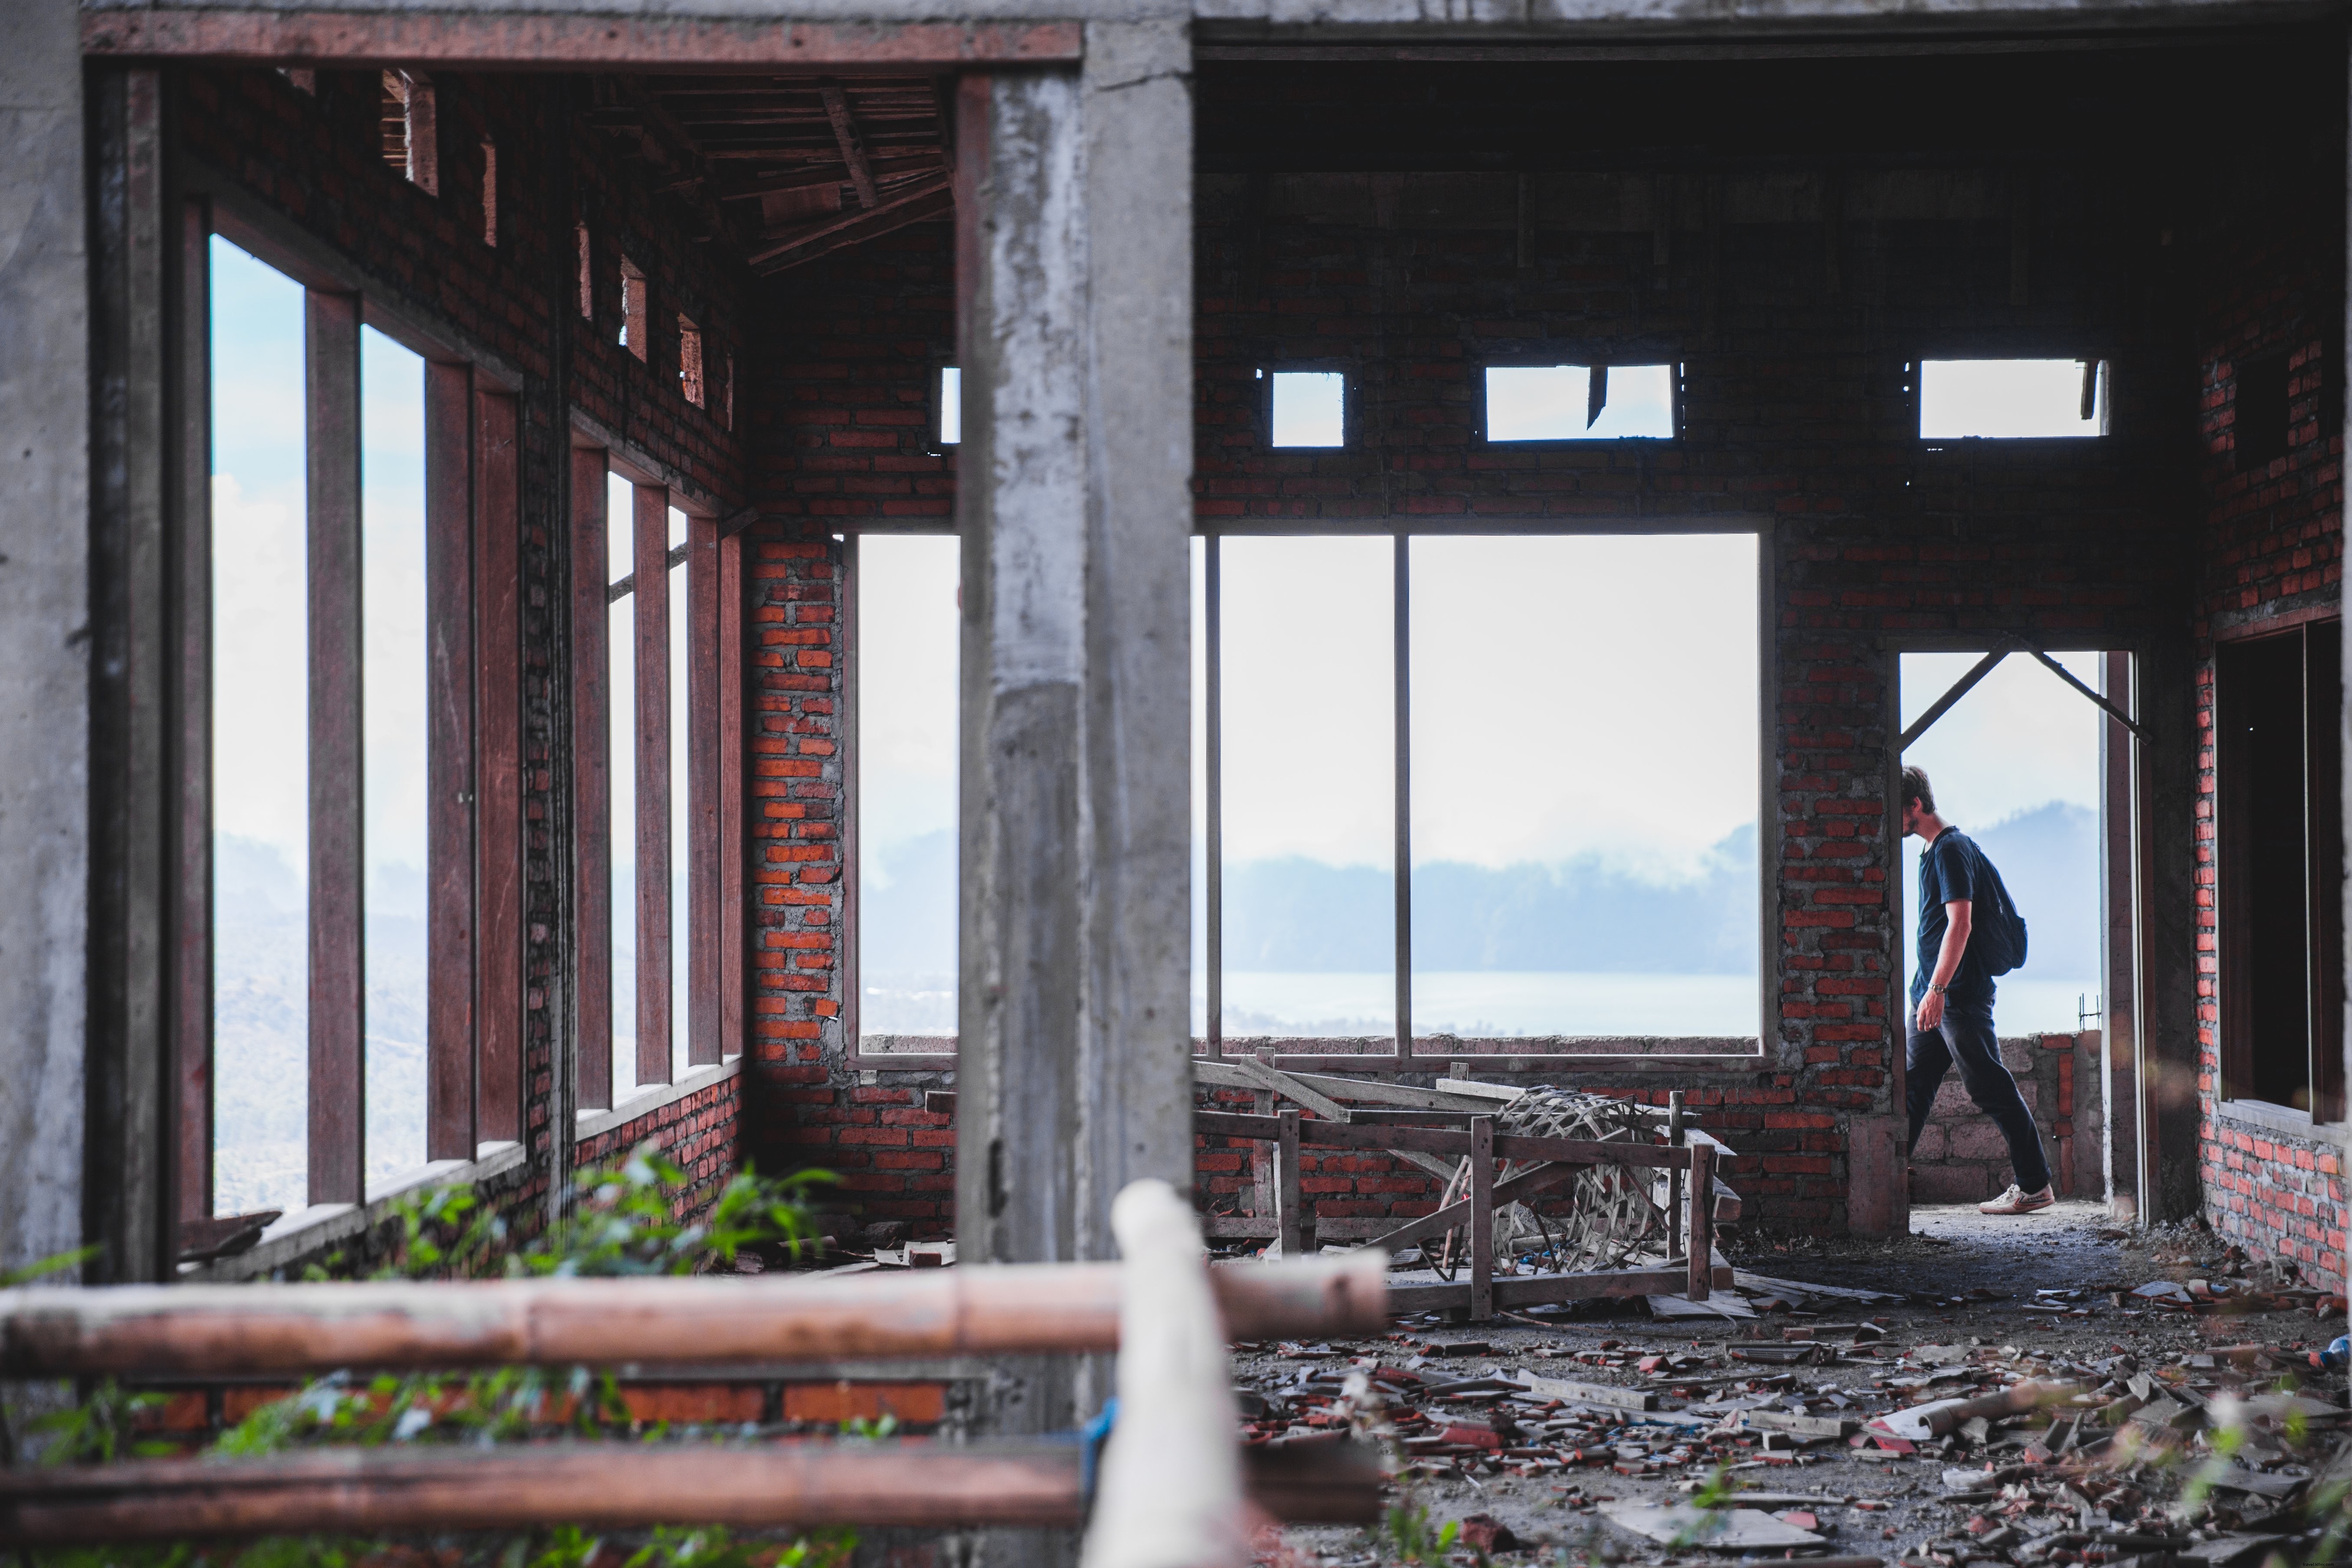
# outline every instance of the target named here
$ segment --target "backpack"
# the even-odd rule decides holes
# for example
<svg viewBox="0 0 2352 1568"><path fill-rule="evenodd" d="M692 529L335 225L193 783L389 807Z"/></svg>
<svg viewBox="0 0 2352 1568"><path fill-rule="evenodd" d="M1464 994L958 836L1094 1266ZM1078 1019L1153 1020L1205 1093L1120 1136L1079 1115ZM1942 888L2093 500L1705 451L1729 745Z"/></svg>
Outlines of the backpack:
<svg viewBox="0 0 2352 1568"><path fill-rule="evenodd" d="M1978 900L1971 945L1979 952L1987 973L2000 977L2025 964L2028 950L2028 928L1994 865L1969 840L1969 848L1974 852L1982 884L1991 896Z"/></svg>

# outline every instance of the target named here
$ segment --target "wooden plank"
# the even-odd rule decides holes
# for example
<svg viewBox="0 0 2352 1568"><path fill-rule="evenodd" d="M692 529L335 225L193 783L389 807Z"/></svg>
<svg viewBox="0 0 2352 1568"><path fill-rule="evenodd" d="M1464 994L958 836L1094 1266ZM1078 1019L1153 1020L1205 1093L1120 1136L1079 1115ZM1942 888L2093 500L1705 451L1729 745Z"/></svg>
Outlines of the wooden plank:
<svg viewBox="0 0 2352 1568"><path fill-rule="evenodd" d="M1466 1197L1380 1234L1370 1245L1389 1250L1447 1231L1465 1223L1471 1216L1472 1204ZM1558 1185L1573 1175L1579 1167L1564 1164L1546 1164L1520 1173L1495 1184L1489 1198L1495 1206L1509 1204Z"/></svg>
<svg viewBox="0 0 2352 1568"><path fill-rule="evenodd" d="M525 938L522 611L518 398L480 391L476 403L475 710L477 764L475 791L476 1138L479 1141L520 1141L525 1137Z"/></svg>
<svg viewBox="0 0 2352 1568"><path fill-rule="evenodd" d="M1440 1078L1434 1085L1439 1090L1486 1101L1508 1101L1517 1100L1525 1091L1525 1087L1488 1083L1457 1077Z"/></svg>
<svg viewBox="0 0 2352 1568"><path fill-rule="evenodd" d="M635 720L635 752L636 1080L640 1084L672 1082L671 865L671 784L667 488L640 483L633 488L633 540Z"/></svg>
<svg viewBox="0 0 2352 1568"><path fill-rule="evenodd" d="M612 1104L612 971L610 724L607 574L609 512L607 455L603 448L576 447L572 450L571 586L572 652L571 662L573 847L575 1102L579 1110L608 1109Z"/></svg>
<svg viewBox="0 0 2352 1568"><path fill-rule="evenodd" d="M1493 1280L1494 1249L1493 1224L1495 1153L1493 1117L1478 1116L1471 1120L1469 1162L1470 1313L1475 1321L1491 1318L1494 1307Z"/></svg>
<svg viewBox="0 0 2352 1568"><path fill-rule="evenodd" d="M1364 1079L1289 1071L1284 1075L1297 1083L1340 1101L1360 1101L1413 1109L1467 1112L1491 1109L1493 1097L1454 1094L1370 1079ZM1197 1057L1192 1063L1196 1082L1222 1087L1254 1087L1256 1080L1244 1077L1236 1064L1238 1058L1219 1061Z"/></svg>
<svg viewBox="0 0 2352 1568"><path fill-rule="evenodd" d="M213 1066L212 647L211 378L209 244L212 225L208 203L199 197L184 202L179 209L175 438L172 453L175 534L171 589L178 609L173 772L179 782L175 831L171 1039L174 1142L172 1161L175 1218L184 1223L212 1215L214 1121Z"/></svg>
<svg viewBox="0 0 2352 1568"><path fill-rule="evenodd" d="M871 209L877 205L877 186L845 92L838 85L828 83L820 86L820 96L844 162L861 206Z"/></svg>
<svg viewBox="0 0 2352 1568"><path fill-rule="evenodd" d="M1293 1108L1278 1112L1279 1138L1276 1147L1276 1214L1280 1248L1285 1258L1303 1257L1307 1228L1302 1223L1301 1155L1299 1133L1300 1113Z"/></svg>
<svg viewBox="0 0 2352 1568"><path fill-rule="evenodd" d="M364 1170L363 939L361 472L359 296L310 290L306 296L306 360L309 660L309 965L308 1202L314 1204L361 1202Z"/></svg>
<svg viewBox="0 0 2352 1568"><path fill-rule="evenodd" d="M1505 1277L1492 1280L1492 1293L1496 1308L1511 1308L1555 1301L1675 1293L1684 1286L1684 1273L1678 1268L1593 1273ZM1450 1283L1390 1282L1389 1298L1391 1312L1400 1317L1425 1310L1466 1308L1470 1305L1470 1284L1465 1279Z"/></svg>
<svg viewBox="0 0 2352 1568"><path fill-rule="evenodd" d="M1495 1134L1494 1146L1497 1157L1513 1161L1544 1161L1585 1165L1610 1163L1662 1168L1690 1167L1692 1150L1644 1143L1558 1139L1521 1134ZM1460 1158L1469 1152L1469 1132L1454 1129L1399 1127L1391 1124L1352 1124L1317 1121L1301 1123L1301 1138L1309 1144L1383 1149L1400 1154L1412 1150ZM1270 1119L1238 1113L1199 1111L1195 1113L1196 1131L1232 1138L1272 1138L1279 1133Z"/></svg>
<svg viewBox="0 0 2352 1568"><path fill-rule="evenodd" d="M424 366L427 638L427 803L426 1158L472 1160L478 1145L475 1054L477 987L474 812L468 803L475 792L475 656L473 509L475 502L472 374L465 364L429 362Z"/></svg>
<svg viewBox="0 0 2352 1568"><path fill-rule="evenodd" d="M1660 1408L1660 1397L1655 1392L1579 1381L1549 1378L1523 1371L1516 1374L1517 1382L1537 1396L1642 1412L1653 1411Z"/></svg>
<svg viewBox="0 0 2352 1568"><path fill-rule="evenodd" d="M1709 1263L1713 1254L1712 1210L1713 1205L1712 1170L1715 1150L1705 1144L1695 1144L1690 1151L1692 1158L1686 1228L1688 1262L1685 1297L1695 1303L1707 1300L1713 1275Z"/></svg>
<svg viewBox="0 0 2352 1568"><path fill-rule="evenodd" d="M719 566L717 520L697 516L689 520L687 590L689 602L688 653L688 735L673 739L687 748L688 769L688 910L685 922L689 995L686 1025L688 1065L711 1065L722 1059L719 1008L720 984L720 858Z"/></svg>
<svg viewBox="0 0 2352 1568"><path fill-rule="evenodd" d="M716 928L719 949L719 1047L722 1058L746 1049L745 752L742 740L744 657L742 639L744 604L741 565L744 541L739 531L719 540L717 604L719 715L717 786L719 837ZM845 937L838 927L834 933L837 961Z"/></svg>
<svg viewBox="0 0 2352 1568"><path fill-rule="evenodd" d="M1330 1122L1346 1123L1351 1120L1349 1110L1328 1096L1297 1081L1293 1076L1279 1071L1266 1062L1246 1058L1232 1058L1228 1065L1248 1086L1275 1092L1315 1112L1318 1117Z"/></svg>

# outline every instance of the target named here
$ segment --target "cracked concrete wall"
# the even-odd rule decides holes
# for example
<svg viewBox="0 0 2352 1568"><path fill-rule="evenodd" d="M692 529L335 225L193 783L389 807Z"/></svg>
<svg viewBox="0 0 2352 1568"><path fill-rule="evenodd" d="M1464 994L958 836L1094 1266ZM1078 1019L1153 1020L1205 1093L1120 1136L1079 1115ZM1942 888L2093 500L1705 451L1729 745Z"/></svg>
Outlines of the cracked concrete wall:
<svg viewBox="0 0 2352 1568"><path fill-rule="evenodd" d="M78 9L72 0L14 0L7 50L0 50L0 144L12 152L0 180L0 861L7 894L0 900L0 1270L70 1249L81 1242L89 821L89 356L82 89Z"/></svg>

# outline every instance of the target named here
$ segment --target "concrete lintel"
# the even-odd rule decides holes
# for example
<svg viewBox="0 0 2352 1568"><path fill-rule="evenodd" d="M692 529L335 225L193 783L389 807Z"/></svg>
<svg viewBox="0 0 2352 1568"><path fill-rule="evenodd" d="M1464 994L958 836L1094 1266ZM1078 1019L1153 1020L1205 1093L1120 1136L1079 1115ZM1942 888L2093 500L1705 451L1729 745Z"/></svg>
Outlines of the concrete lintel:
<svg viewBox="0 0 2352 1568"><path fill-rule="evenodd" d="M2152 28L2266 26L2334 14L2324 0L1460 0L1441 5L1423 0L1194 0L1199 42L1210 47L1250 41L1368 45L1457 42L1538 44L1573 39L1681 40L1973 37L1990 35L2116 34Z"/></svg>
<svg viewBox="0 0 2352 1568"><path fill-rule="evenodd" d="M406 63L522 68L736 68L898 71L950 67L1068 63L1077 58L1079 27L1072 21L1013 14L1002 21L944 21L888 6L855 8L868 14L780 20L756 5L541 7L491 4L291 4L198 5L92 5L84 13L81 47L91 55L341 66Z"/></svg>

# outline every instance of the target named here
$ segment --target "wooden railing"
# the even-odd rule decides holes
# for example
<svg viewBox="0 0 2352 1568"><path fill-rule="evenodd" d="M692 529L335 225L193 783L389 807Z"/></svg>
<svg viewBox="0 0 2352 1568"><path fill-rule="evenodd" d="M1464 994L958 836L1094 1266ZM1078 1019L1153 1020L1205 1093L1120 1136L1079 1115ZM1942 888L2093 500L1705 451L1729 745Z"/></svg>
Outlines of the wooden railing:
<svg viewBox="0 0 2352 1568"><path fill-rule="evenodd" d="M1278 1520L1358 1523L1377 1517L1381 1472L1351 1445L1305 1447L1244 1463L1225 1362L1226 1339L1362 1334L1385 1327L1389 1310L1383 1255L1209 1268L1191 1208L1162 1183L1137 1183L1114 1205L1124 1264L971 1266L900 1276L34 1289L0 1291L0 1375L17 1378L447 1370L517 1365L668 1366L1118 1351L1123 1418L1111 1437L1093 1533L1184 1529L1209 1540L1240 1543L1244 1498ZM232 1534L717 1523L757 1530L855 1524L1075 1527L1086 1518L1079 1446L1071 1442L810 1441L732 1446L574 1443L500 1449L429 1447L320 1450L254 1461L169 1460L0 1472L0 1542L36 1547Z"/></svg>

